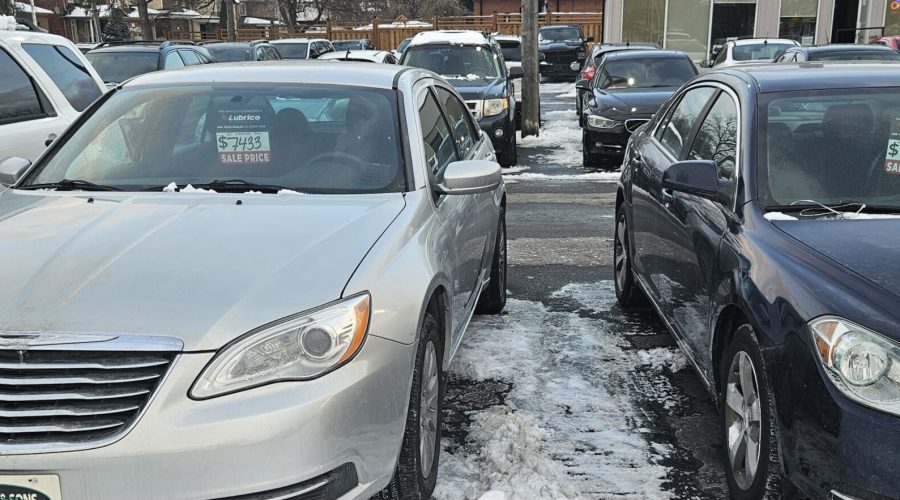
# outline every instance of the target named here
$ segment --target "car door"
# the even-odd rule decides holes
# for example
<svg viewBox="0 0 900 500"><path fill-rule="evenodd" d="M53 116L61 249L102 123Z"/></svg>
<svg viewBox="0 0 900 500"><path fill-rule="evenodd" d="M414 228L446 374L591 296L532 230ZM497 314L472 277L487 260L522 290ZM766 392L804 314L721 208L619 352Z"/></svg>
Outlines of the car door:
<svg viewBox="0 0 900 500"><path fill-rule="evenodd" d="M633 146L634 150L629 159L633 177L632 188L632 206L631 235L634 249L633 264L635 271L651 299L666 313L665 307L671 295L671 284L667 275L672 263L667 251L666 236L661 232L660 219L667 216L661 183L663 172L684 153L689 138L698 118L716 89L708 86L698 86L683 92L670 101L667 108L660 111L664 115L651 135L645 135Z"/></svg>
<svg viewBox="0 0 900 500"><path fill-rule="evenodd" d="M720 183L728 202L722 203L691 194L663 189L664 216L659 219L659 232L664 251L668 257L667 266L662 270L668 282L667 313L673 327L687 344L695 360L702 363L706 356L711 317L711 307L718 248L720 241L728 227L729 216L733 211L737 151L738 123L737 98L720 87L708 102L689 140L690 147L685 147L680 160L707 160L716 162Z"/></svg>

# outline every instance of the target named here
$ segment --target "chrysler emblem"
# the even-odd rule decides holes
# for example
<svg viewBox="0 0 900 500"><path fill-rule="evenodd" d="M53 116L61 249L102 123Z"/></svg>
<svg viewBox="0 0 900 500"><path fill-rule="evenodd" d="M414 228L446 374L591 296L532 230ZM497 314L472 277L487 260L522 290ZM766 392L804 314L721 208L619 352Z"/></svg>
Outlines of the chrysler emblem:
<svg viewBox="0 0 900 500"><path fill-rule="evenodd" d="M114 335L82 334L50 333L0 333L0 349L22 350L26 350L32 347L87 343L104 342L116 339L118 337Z"/></svg>

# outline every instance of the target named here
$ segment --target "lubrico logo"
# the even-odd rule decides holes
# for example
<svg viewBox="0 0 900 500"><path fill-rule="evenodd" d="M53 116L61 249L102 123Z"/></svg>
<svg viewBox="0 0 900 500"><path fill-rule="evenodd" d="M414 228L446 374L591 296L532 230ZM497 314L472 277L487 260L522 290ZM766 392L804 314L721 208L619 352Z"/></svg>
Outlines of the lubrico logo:
<svg viewBox="0 0 900 500"><path fill-rule="evenodd" d="M50 500L48 496L40 492L28 488L17 486L13 486L0 486L0 500Z"/></svg>

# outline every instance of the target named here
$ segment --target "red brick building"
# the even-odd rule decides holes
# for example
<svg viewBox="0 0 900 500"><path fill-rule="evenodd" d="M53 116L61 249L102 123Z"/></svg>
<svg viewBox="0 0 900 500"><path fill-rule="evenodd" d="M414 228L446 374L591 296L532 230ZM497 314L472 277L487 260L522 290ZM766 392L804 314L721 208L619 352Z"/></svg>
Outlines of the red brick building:
<svg viewBox="0 0 900 500"><path fill-rule="evenodd" d="M539 12L560 12L599 13L603 13L604 0L539 0ZM490 15L494 13L521 13L521 0L473 0L473 9L475 15Z"/></svg>

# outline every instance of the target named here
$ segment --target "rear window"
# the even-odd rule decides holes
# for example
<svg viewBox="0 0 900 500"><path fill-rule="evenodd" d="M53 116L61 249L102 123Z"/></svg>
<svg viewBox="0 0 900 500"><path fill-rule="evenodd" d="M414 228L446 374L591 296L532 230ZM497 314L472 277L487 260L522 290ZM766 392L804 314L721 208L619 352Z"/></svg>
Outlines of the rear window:
<svg viewBox="0 0 900 500"><path fill-rule="evenodd" d="M23 49L31 56L53 81L75 110L82 111L102 95L102 90L79 58L67 47L55 45L35 44L22 44Z"/></svg>
<svg viewBox="0 0 900 500"><path fill-rule="evenodd" d="M499 41L500 46L505 60L513 62L520 62L522 59L521 43L517 41Z"/></svg>
<svg viewBox="0 0 900 500"><path fill-rule="evenodd" d="M155 71L158 69L159 52L96 52L92 51L85 56L106 83L120 83L139 75Z"/></svg>
<svg viewBox="0 0 900 500"><path fill-rule="evenodd" d="M676 58L669 58L632 58L610 61L603 65L601 72L595 80L600 88L613 90L635 88L674 87L678 87L697 74L692 62L686 57Z"/></svg>
<svg viewBox="0 0 900 500"><path fill-rule="evenodd" d="M778 54L795 45L789 44L767 43L761 43L759 44L737 45L732 49L732 58L736 61L756 61L773 60Z"/></svg>
<svg viewBox="0 0 900 500"><path fill-rule="evenodd" d="M276 46L278 51L284 59L306 59L308 51L308 43L277 43Z"/></svg>
<svg viewBox="0 0 900 500"><path fill-rule="evenodd" d="M248 46L223 46L211 45L206 47L217 62L234 62L253 61L253 50Z"/></svg>
<svg viewBox="0 0 900 500"><path fill-rule="evenodd" d="M808 59L811 61L900 61L900 52L892 50L862 51L858 49L853 51L830 52L819 54L815 53L811 53Z"/></svg>

